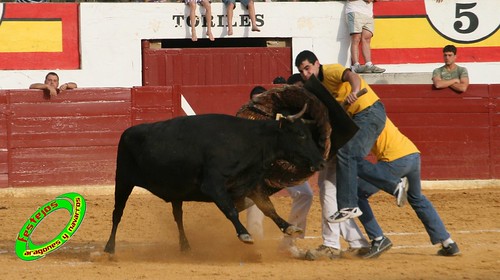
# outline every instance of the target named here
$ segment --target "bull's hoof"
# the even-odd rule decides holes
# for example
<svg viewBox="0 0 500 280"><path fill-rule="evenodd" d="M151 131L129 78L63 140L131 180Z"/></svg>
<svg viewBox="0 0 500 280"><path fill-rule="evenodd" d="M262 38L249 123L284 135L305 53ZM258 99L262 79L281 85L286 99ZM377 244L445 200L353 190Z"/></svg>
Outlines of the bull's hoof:
<svg viewBox="0 0 500 280"><path fill-rule="evenodd" d="M303 229L300 228L296 226L292 225L285 229L284 233L293 237L297 237L303 233Z"/></svg>
<svg viewBox="0 0 500 280"><path fill-rule="evenodd" d="M114 247L113 247L106 245L105 249L104 247L104 252L109 254L112 255L116 252L115 251Z"/></svg>
<svg viewBox="0 0 500 280"><path fill-rule="evenodd" d="M240 234L238 237L241 241L247 244L252 244L254 243L253 239L250 234Z"/></svg>

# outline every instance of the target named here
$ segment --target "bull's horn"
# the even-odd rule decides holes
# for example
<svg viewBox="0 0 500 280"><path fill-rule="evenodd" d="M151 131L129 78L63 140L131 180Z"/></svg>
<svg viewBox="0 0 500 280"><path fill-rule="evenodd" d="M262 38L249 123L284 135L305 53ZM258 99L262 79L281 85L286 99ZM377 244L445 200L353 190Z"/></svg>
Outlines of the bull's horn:
<svg viewBox="0 0 500 280"><path fill-rule="evenodd" d="M302 119L302 122L305 124L315 124L318 123L314 120L306 119Z"/></svg>
<svg viewBox="0 0 500 280"><path fill-rule="evenodd" d="M287 120L291 122L293 122L298 119L300 119L305 112L306 112L308 104L306 103L305 102L304 106L300 112L294 115L290 115L286 117Z"/></svg>

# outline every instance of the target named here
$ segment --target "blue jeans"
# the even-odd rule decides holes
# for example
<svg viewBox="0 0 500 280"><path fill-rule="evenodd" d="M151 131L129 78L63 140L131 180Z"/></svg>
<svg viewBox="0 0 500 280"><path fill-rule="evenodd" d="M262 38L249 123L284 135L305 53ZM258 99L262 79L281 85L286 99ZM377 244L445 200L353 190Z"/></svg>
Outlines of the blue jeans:
<svg viewBox="0 0 500 280"><path fill-rule="evenodd" d="M386 114L384 106L380 101L376 101L373 105L354 115L352 119L359 128L355 135L343 146L337 152L337 195L338 209L357 207L358 169L358 162L362 161L367 156L384 127L385 126Z"/></svg>
<svg viewBox="0 0 500 280"><path fill-rule="evenodd" d="M430 238L432 244L437 244L449 238L450 236L445 227L441 219L432 204L421 192L421 166L419 153L414 153L390 162L379 162L374 164L374 168L379 172L389 173L397 177L407 177L409 185L408 194L408 201L411 206L424 226ZM367 234L371 240L379 236L383 236L383 232L376 220L368 201L369 197L381 189L393 196L395 188L379 188L359 178L358 195L359 199L358 203L360 208L363 213L359 218L364 227Z"/></svg>

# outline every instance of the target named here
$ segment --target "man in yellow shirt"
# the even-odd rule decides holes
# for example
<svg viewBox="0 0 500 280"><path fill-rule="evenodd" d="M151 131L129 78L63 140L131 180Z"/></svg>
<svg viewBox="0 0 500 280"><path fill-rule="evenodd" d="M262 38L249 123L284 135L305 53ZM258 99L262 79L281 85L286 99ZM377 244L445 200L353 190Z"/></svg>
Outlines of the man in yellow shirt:
<svg viewBox="0 0 500 280"><path fill-rule="evenodd" d="M381 189L390 194L395 194L397 189L384 186L386 174L389 173L397 177L406 177L408 181L407 199L424 226L430 238L432 244L442 243L442 248L438 251L438 255L447 256L454 256L461 253L457 245L451 238L438 214L432 204L421 192L421 171L420 152L411 140L401 133L388 117L385 123L385 127L381 133L371 151L377 158L377 163L373 164L366 160L361 161L358 166L359 177L366 178L371 178L369 182L359 178L358 193L358 204L363 214L359 218L363 225L367 234L372 241L372 245L369 252L363 258L373 258L377 257L392 246L392 242L384 235L374 216L368 201L369 197ZM374 174L378 174L381 180L378 180ZM398 206L403 206L403 202L398 202ZM365 176L367 172L371 176Z"/></svg>
<svg viewBox="0 0 500 280"><path fill-rule="evenodd" d="M358 206L357 189L358 164L369 152L385 125L386 115L384 106L376 94L365 81L357 74L339 64L332 64L322 65L313 52L306 50L298 54L295 60L295 65L305 81L314 75L328 90L337 101L342 104L347 101L349 105L347 111L351 115L354 122L359 128L355 135L345 144L338 149L335 171L328 167L321 171L331 173L324 176L325 181L335 182L336 174L336 182L338 211L334 213L325 213L327 221L337 223L360 216L362 213ZM400 178L387 174L386 183L387 187L395 187L401 182ZM366 88L368 92L358 98L356 94L362 88Z"/></svg>

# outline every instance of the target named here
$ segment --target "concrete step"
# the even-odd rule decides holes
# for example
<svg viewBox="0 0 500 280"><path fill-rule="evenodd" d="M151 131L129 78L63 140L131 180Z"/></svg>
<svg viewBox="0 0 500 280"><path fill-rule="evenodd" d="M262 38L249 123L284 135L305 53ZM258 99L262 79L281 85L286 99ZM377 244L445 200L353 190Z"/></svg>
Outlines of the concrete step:
<svg viewBox="0 0 500 280"><path fill-rule="evenodd" d="M432 72L418 72L414 73L382 73L378 74L374 73L361 73L360 75L366 80L368 84L432 84Z"/></svg>

